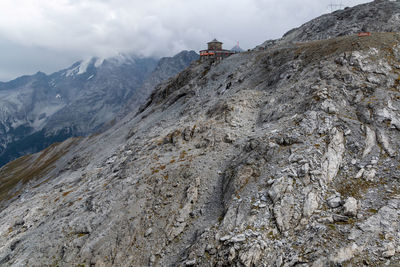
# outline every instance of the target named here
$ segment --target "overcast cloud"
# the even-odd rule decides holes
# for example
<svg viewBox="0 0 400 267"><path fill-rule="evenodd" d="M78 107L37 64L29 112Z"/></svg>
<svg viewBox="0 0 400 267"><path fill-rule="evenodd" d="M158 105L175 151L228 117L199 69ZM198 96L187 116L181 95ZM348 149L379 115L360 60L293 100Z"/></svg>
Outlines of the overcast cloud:
<svg viewBox="0 0 400 267"><path fill-rule="evenodd" d="M371 1L365 0L207 0L198 1L188 0L42 0L0 0L0 80L5 81L23 74L31 74L40 70L49 73L68 66L75 61L92 56L108 57L121 53L134 53L138 55L159 57L173 55L184 49L199 50L203 48L206 42L215 37L224 42L224 46L229 49L239 41L242 48L252 48L268 39L278 38L287 31L313 18L331 11L328 7L331 3L350 6Z"/></svg>

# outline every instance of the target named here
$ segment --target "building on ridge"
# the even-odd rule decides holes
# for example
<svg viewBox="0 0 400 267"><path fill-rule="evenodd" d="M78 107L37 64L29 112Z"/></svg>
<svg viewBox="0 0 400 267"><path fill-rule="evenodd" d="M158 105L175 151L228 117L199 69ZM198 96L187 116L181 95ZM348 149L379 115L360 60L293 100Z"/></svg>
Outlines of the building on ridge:
<svg viewBox="0 0 400 267"><path fill-rule="evenodd" d="M216 39L213 40L207 43L208 45L208 49L206 50L201 50L200 53L200 60L203 61L208 60L215 61L219 61L235 53L234 51L222 49L222 44L224 44Z"/></svg>

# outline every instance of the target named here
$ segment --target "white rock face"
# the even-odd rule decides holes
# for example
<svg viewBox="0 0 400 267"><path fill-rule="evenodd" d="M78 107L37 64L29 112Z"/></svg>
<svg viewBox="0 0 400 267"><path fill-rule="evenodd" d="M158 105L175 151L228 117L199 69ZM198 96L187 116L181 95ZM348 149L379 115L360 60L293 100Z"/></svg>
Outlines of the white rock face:
<svg viewBox="0 0 400 267"><path fill-rule="evenodd" d="M368 181L374 181L375 176L377 171L375 171L377 170L373 168L369 168L365 170L364 170L362 175L365 180Z"/></svg>
<svg viewBox="0 0 400 267"><path fill-rule="evenodd" d="M314 211L318 209L318 199L317 195L313 192L310 192L308 195L304 205L303 213L305 217L310 217L313 213Z"/></svg>
<svg viewBox="0 0 400 267"><path fill-rule="evenodd" d="M388 258L392 257L394 256L396 252L394 244L391 242L385 245L385 250L382 255L383 257Z"/></svg>
<svg viewBox="0 0 400 267"><path fill-rule="evenodd" d="M345 150L344 143L344 136L342 132L335 128L332 131L332 138L330 143L329 143L327 151L323 157L323 161L321 166L323 174L323 181L326 183L330 183L336 176L338 172L343 159L343 154Z"/></svg>
<svg viewBox="0 0 400 267"><path fill-rule="evenodd" d="M363 249L359 247L355 243L348 247L344 247L338 250L335 254L330 257L330 261L334 263L335 264L341 264L353 258L356 253L361 252L359 251Z"/></svg>
<svg viewBox="0 0 400 267"><path fill-rule="evenodd" d="M278 228L282 231L287 231L292 225L291 220L293 216L294 212L294 201L295 201L293 196L289 194L288 194L283 197L279 203L275 204L274 209L274 214Z"/></svg>
<svg viewBox="0 0 400 267"><path fill-rule="evenodd" d="M389 139L387 135L384 131L385 130L379 129L377 137L378 137L378 141L381 143L385 150L391 158L392 157L394 156L396 152L394 148L390 144Z"/></svg>
<svg viewBox="0 0 400 267"><path fill-rule="evenodd" d="M383 109L379 109L376 111L376 115L383 120L387 120L390 121L391 125L397 129L400 130L400 119L397 114L393 111L386 108L381 108Z"/></svg>
<svg viewBox="0 0 400 267"><path fill-rule="evenodd" d="M347 198L343 206L344 210L344 214L350 216L355 216L357 215L358 205L356 198L350 197L348 198Z"/></svg>
<svg viewBox="0 0 400 267"><path fill-rule="evenodd" d="M375 132L370 128L371 127L365 126L366 130L366 134L365 147L363 153L363 157L367 156L372 150L376 144L376 136Z"/></svg>

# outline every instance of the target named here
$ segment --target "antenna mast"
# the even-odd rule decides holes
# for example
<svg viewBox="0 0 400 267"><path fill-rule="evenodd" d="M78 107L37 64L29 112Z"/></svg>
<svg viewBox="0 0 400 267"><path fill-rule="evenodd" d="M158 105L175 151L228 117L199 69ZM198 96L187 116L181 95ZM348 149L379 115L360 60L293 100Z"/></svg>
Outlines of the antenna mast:
<svg viewBox="0 0 400 267"><path fill-rule="evenodd" d="M329 7L331 12L332 12L339 9L343 9L344 5L343 6L342 2L341 0L340 4L331 2L328 6L328 9Z"/></svg>

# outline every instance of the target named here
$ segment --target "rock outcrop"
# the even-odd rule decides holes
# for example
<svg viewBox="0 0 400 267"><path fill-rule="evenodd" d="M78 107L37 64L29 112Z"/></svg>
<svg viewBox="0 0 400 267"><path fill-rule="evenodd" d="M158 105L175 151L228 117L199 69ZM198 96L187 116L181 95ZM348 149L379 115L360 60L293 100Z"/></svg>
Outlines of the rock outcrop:
<svg viewBox="0 0 400 267"><path fill-rule="evenodd" d="M348 35L357 34L360 32L400 32L400 8L399 1L393 0L374 0L374 1L354 7L347 7L342 10L338 10L332 13L325 14L306 23L297 28L291 30L283 35L283 37L277 40L269 40L257 47L269 47L277 44L282 45L286 43L301 42L313 40L320 40L334 38Z"/></svg>
<svg viewBox="0 0 400 267"><path fill-rule="evenodd" d="M0 264L6 266L80 265L113 266L398 266L400 261L400 175L399 162L400 128L397 124L400 119L400 33L373 33L370 37L344 36L336 38L270 47L266 50L236 54L216 64L196 62L173 79L158 86L136 115L131 113L103 134L53 146L52 150L21 159L19 164L10 163L1 169ZM30 170L30 162L47 163L46 168L31 169L28 180L16 174ZM383 2L377 1L369 5L381 6Z"/></svg>

